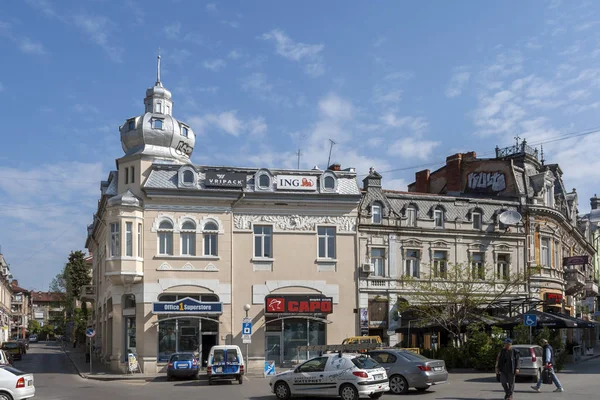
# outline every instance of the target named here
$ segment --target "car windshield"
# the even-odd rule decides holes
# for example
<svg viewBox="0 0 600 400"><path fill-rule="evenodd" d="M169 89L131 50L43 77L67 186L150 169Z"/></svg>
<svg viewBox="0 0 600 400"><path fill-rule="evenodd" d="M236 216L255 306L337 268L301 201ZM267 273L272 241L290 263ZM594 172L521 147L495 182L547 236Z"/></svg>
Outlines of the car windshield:
<svg viewBox="0 0 600 400"><path fill-rule="evenodd" d="M14 342L6 342L2 344L2 348L5 349L14 349L19 347L19 344Z"/></svg>
<svg viewBox="0 0 600 400"><path fill-rule="evenodd" d="M367 369L365 370L379 368L381 367L376 361L369 357L357 357L352 359L353 364L357 367L361 369Z"/></svg>
<svg viewBox="0 0 600 400"><path fill-rule="evenodd" d="M14 375L18 376L23 375L26 373L24 372L19 370L13 367L8 366L4 366L3 369L13 374Z"/></svg>
<svg viewBox="0 0 600 400"><path fill-rule="evenodd" d="M194 357L192 354L175 354L171 356L171 361L193 361Z"/></svg>
<svg viewBox="0 0 600 400"><path fill-rule="evenodd" d="M403 351L401 354L403 357L411 361L429 361L429 359L419 354L414 353L409 351Z"/></svg>
<svg viewBox="0 0 600 400"><path fill-rule="evenodd" d="M521 348L515 348L519 351L520 357L531 357L531 355L530 348L525 348L519 347Z"/></svg>

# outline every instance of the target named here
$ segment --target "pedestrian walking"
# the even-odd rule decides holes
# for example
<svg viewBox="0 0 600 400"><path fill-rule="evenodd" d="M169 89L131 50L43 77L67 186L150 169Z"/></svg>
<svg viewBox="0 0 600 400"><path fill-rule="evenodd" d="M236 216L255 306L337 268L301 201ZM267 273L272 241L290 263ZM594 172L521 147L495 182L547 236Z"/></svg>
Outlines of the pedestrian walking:
<svg viewBox="0 0 600 400"><path fill-rule="evenodd" d="M553 367L555 363L554 355L554 351L552 347L546 339L542 339L541 342L543 349L543 365L546 373L548 373L552 380L556 388L553 392L564 392L564 389L561 384L557 377ZM532 389L537 392L541 392L541 387L543 383L543 373L536 385L532 386Z"/></svg>
<svg viewBox="0 0 600 400"><path fill-rule="evenodd" d="M500 380L505 392L504 400L513 400L513 395L516 375L519 375L520 363L520 355L518 351L512 347L512 339L508 338L504 342L504 347L500 352L497 358L496 367L496 374L500 376Z"/></svg>

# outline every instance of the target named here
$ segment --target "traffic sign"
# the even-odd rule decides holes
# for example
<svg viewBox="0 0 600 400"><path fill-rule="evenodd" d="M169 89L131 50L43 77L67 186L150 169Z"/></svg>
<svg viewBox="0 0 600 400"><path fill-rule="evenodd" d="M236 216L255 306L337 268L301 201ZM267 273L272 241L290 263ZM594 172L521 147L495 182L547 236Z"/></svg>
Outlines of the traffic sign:
<svg viewBox="0 0 600 400"><path fill-rule="evenodd" d="M250 344L251 342L252 328L252 322L251 318L247 317L244 317L242 323L242 342L245 344Z"/></svg>
<svg viewBox="0 0 600 400"><path fill-rule="evenodd" d="M85 334L86 336L90 338L94 337L96 333L94 329L92 328L87 328Z"/></svg>
<svg viewBox="0 0 600 400"><path fill-rule="evenodd" d="M267 361L265 361L264 366L264 376L270 376L275 375L275 362L271 360Z"/></svg>
<svg viewBox="0 0 600 400"><path fill-rule="evenodd" d="M537 326L537 315L533 314L524 314L524 325L529 327L533 327Z"/></svg>

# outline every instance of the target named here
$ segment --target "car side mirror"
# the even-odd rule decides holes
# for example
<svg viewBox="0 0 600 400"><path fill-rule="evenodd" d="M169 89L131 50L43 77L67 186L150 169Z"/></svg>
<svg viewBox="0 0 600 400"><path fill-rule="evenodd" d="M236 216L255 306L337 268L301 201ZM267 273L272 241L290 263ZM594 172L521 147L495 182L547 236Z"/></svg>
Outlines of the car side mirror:
<svg viewBox="0 0 600 400"><path fill-rule="evenodd" d="M299 367L298 367L294 369L294 373L299 373L300 372Z"/></svg>

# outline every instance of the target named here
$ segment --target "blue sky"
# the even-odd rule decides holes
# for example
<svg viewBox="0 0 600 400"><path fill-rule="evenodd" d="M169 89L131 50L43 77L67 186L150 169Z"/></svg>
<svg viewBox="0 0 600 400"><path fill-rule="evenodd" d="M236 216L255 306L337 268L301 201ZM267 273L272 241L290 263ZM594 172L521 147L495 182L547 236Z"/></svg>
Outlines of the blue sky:
<svg viewBox="0 0 600 400"><path fill-rule="evenodd" d="M599 184L600 164L597 155L599 133L551 142L562 135L598 128L600 103L600 2L550 1L359 2L355 1L301 2L261 1L202 2L189 0L125 1L92 0L86 1L26 0L0 3L0 103L2 126L0 169L0 244L15 276L24 287L43 290L64 264L70 250L82 249L99 193L99 183L115 165L115 158L122 156L118 128L126 118L143 113L144 90L155 82L157 48L161 48L164 85L173 92L175 117L191 124L197 135L194 163L296 168L296 150L302 149L301 167L326 166L329 139L335 140L332 159L365 175L371 165L383 173L386 187L404 190L418 169L434 169L454 152L474 150L481 156L492 156L495 145L508 146L517 134L532 143L544 143L547 163L561 163L567 188L576 187L580 196L580 211L585 213Z"/></svg>

